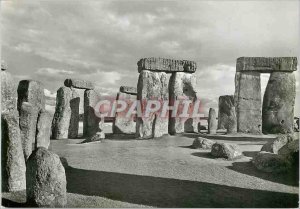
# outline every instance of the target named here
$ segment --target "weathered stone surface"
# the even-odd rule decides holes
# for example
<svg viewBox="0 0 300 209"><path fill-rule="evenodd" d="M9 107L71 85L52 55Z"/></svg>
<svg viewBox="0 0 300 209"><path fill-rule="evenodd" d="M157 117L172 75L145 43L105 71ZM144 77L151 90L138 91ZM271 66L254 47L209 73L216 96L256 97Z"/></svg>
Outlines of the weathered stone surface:
<svg viewBox="0 0 300 209"><path fill-rule="evenodd" d="M39 112L38 108L27 102L23 102L20 109L19 114L20 114L19 121L21 137L22 145L25 159L26 161L32 152L34 143L35 143L37 124L38 112Z"/></svg>
<svg viewBox="0 0 300 209"><path fill-rule="evenodd" d="M235 102L237 117L237 131L242 133L261 134L262 117L261 108L262 107L261 100L261 93L260 72L236 72L235 79Z"/></svg>
<svg viewBox="0 0 300 209"><path fill-rule="evenodd" d="M224 158L229 160L233 160L234 159L242 156L242 154L238 147L237 146L233 144L221 143L216 143L212 145L211 151L211 155L217 158Z"/></svg>
<svg viewBox="0 0 300 209"><path fill-rule="evenodd" d="M253 158L252 162L257 169L262 171L267 172L277 173L286 172L291 166L290 162L285 158L279 155L273 153L265 152L260 152Z"/></svg>
<svg viewBox="0 0 300 209"><path fill-rule="evenodd" d="M197 126L198 128L198 132L202 132L200 131L205 130L207 129L205 126L201 125L201 122L198 122Z"/></svg>
<svg viewBox="0 0 300 209"><path fill-rule="evenodd" d="M1 150L2 158L1 156L2 164L2 191L10 192L24 190L26 187L26 181L25 174L26 170L25 165L25 161L23 153L20 134L18 113L17 110L13 111L2 112L1 117Z"/></svg>
<svg viewBox="0 0 300 209"><path fill-rule="evenodd" d="M80 96L77 91L76 89L72 89L72 96L70 102L71 113L70 120L69 128L68 133L68 137L72 139L77 138L78 134L79 124L79 110L80 100Z"/></svg>
<svg viewBox="0 0 300 209"><path fill-rule="evenodd" d="M57 92L56 101L56 107L52 122L52 138L55 139L59 139L68 138L68 131L70 122L71 114L70 102L72 97L72 91L70 88L66 87L60 87Z"/></svg>
<svg viewBox="0 0 300 209"><path fill-rule="evenodd" d="M86 141L87 142L101 141L105 139L105 133L102 131L95 133L94 135L89 137Z"/></svg>
<svg viewBox="0 0 300 209"><path fill-rule="evenodd" d="M161 58L157 58L151 57L153 58L144 58L139 60L137 64L138 66L138 71L139 73L143 70L157 71L160 72L170 72L168 73L175 72L186 72L193 73L195 72L197 67L196 62L192 61L184 60L177 60Z"/></svg>
<svg viewBox="0 0 300 209"><path fill-rule="evenodd" d="M236 133L237 132L237 128L236 113L234 101L234 96L232 95L225 95L219 97L219 104L218 123L218 129L226 129L228 134L232 133Z"/></svg>
<svg viewBox="0 0 300 209"><path fill-rule="evenodd" d="M136 87L122 86L120 88L120 92L123 93L135 95L137 95L137 88Z"/></svg>
<svg viewBox="0 0 300 209"><path fill-rule="evenodd" d="M197 149L211 149L213 144L215 144L215 142L211 140L205 138L199 137L198 137L193 141L192 148Z"/></svg>
<svg viewBox="0 0 300 209"><path fill-rule="evenodd" d="M129 109L133 104L136 100L136 96L125 93L119 92L117 95L117 100L121 100L127 103L128 104L128 108L127 108L122 112L116 113L113 124L113 133L116 134L134 134L136 131L136 122L134 121L134 117L137 115L130 115L132 116L127 115Z"/></svg>
<svg viewBox="0 0 300 209"><path fill-rule="evenodd" d="M81 89L86 89L90 90L95 88L93 83L89 81L78 79L67 79L64 81L64 85L67 87L71 87Z"/></svg>
<svg viewBox="0 0 300 209"><path fill-rule="evenodd" d="M216 112L215 109L211 108L209 109L208 124L208 133L211 134L216 134L217 126Z"/></svg>
<svg viewBox="0 0 300 209"><path fill-rule="evenodd" d="M200 118L188 118L184 123L184 132L187 133L194 133L198 132L198 124L200 120ZM169 122L169 126L170 128L170 124Z"/></svg>
<svg viewBox="0 0 300 209"><path fill-rule="evenodd" d="M46 110L41 110L38 115L38 117L36 129L36 135L35 144L35 148L42 147L48 149L48 148L50 144L51 126L51 120L52 122L51 114Z"/></svg>
<svg viewBox="0 0 300 209"><path fill-rule="evenodd" d="M0 73L1 73L0 78L1 76L1 111L9 111L17 108L17 90L12 77L10 73L2 69Z"/></svg>
<svg viewBox="0 0 300 209"><path fill-rule="evenodd" d="M263 151L264 151L277 154L279 149L285 145L289 142L293 140L293 137L289 135L280 135L273 141L271 141L263 145L262 149L260 150Z"/></svg>
<svg viewBox="0 0 300 209"><path fill-rule="evenodd" d="M299 156L299 139L291 141L290 141L285 145L279 149L278 154L288 159L290 159L294 157L294 155L298 155L296 156L299 157L298 154Z"/></svg>
<svg viewBox="0 0 300 209"><path fill-rule="evenodd" d="M26 165L26 180L27 180L26 184L27 204L33 207L63 207L67 204L66 187L66 177L64 168L60 160L59 156L49 151L43 147L38 147L32 154L29 158Z"/></svg>
<svg viewBox="0 0 300 209"><path fill-rule="evenodd" d="M296 71L297 69L297 57L241 57L237 59L236 71L256 71L262 73L270 73L276 71L285 72L289 72Z"/></svg>
<svg viewBox="0 0 300 209"><path fill-rule="evenodd" d="M93 136L98 132L101 132L101 129L99 127L99 123L101 122L101 118L98 117L95 113L95 109L96 105L100 100L100 95L94 90L85 90L84 95L84 115L83 128L83 132L84 136L88 137Z"/></svg>
<svg viewBox="0 0 300 209"><path fill-rule="evenodd" d="M41 109L45 109L45 101L44 88L42 84L40 82L32 80L23 80L19 82L18 91L17 89L18 95L18 109L19 111L23 102L28 102L32 104L32 105L40 110Z"/></svg>
<svg viewBox="0 0 300 209"><path fill-rule="evenodd" d="M169 126L169 133L173 135L174 134L186 132L194 132L195 130L193 124L193 119L190 117L177 117L180 115L183 108L183 101L187 100L194 101L196 100L196 76L192 74L188 73L180 72L174 72L170 78L169 85L169 92L170 106L174 108L176 102L180 102L179 103L178 109L170 111ZM193 111L193 106L190 106L188 111L189 113Z"/></svg>
<svg viewBox="0 0 300 209"><path fill-rule="evenodd" d="M145 113L147 104L149 100L154 100L159 101L162 105L164 102L168 102L169 98L169 93L168 86L170 77L164 72L155 72L144 70L140 73L137 88L138 90L137 95L137 99L141 101L142 117L137 118L136 126L137 130L136 131L137 137L148 139L146 138L160 137L168 133L168 116L161 117L161 111L159 110L154 113L150 113L148 117Z"/></svg>
<svg viewBox="0 0 300 209"><path fill-rule="evenodd" d="M264 134L289 133L293 133L294 129L294 108L296 92L296 81L294 73L272 72L270 76L266 89L264 96L262 114L262 129Z"/></svg>

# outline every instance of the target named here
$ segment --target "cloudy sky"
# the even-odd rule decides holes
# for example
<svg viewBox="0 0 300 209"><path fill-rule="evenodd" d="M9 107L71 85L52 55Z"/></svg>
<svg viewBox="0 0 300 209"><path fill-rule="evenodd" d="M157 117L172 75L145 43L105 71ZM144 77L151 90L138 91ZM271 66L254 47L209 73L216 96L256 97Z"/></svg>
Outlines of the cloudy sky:
<svg viewBox="0 0 300 209"><path fill-rule="evenodd" d="M63 84L64 79L75 77L94 81L103 94L115 93L121 85L136 86L138 75L136 62L143 57L161 57L193 60L197 62L198 68L196 73L198 94L202 97L207 107L217 107L217 100L220 95L234 94L234 85L235 63L237 58L243 56L297 56L299 44L299 1L169 1L150 0L146 1L130 0L101 1L77 0L49 0L37 1L5 0L1 2L2 57L8 65L9 70L17 80L31 78L44 82L45 92L49 99L48 105L54 105L55 101L50 101L55 95L56 90ZM262 78L264 88L269 77L265 74Z"/></svg>

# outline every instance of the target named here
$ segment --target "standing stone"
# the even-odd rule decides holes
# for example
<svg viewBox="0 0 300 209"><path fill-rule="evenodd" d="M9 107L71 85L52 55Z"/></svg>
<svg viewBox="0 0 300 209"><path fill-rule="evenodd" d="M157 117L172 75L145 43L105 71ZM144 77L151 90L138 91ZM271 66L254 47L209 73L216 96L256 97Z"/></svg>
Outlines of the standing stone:
<svg viewBox="0 0 300 209"><path fill-rule="evenodd" d="M55 139L59 139L68 138L68 131L70 122L71 114L70 101L72 97L72 91L70 88L66 87L62 87L58 89L56 99L56 107L54 115L52 122L52 138Z"/></svg>
<svg viewBox="0 0 300 209"><path fill-rule="evenodd" d="M17 90L12 77L10 73L6 71L2 65L1 67L1 76L0 74L1 80L1 110L2 112L5 111L15 110L17 107Z"/></svg>
<svg viewBox="0 0 300 209"><path fill-rule="evenodd" d="M100 97L98 93L94 90L85 90L84 95L84 113L83 130L83 134L85 137L89 137L94 136L97 132L101 132L101 129L99 128L99 124L101 120L95 113L95 108L97 104L100 101Z"/></svg>
<svg viewBox="0 0 300 209"><path fill-rule="evenodd" d="M25 171L26 173L25 162L22 147L20 134L18 113L17 110L13 111L2 112L1 117L1 150L2 158L1 156L2 164L2 191L10 192L24 190L26 187Z"/></svg>
<svg viewBox="0 0 300 209"><path fill-rule="evenodd" d="M64 85L67 87L71 87L81 89L88 89L90 90L95 88L93 83L89 81L78 79L67 79L64 81Z"/></svg>
<svg viewBox="0 0 300 209"><path fill-rule="evenodd" d="M36 135L35 144L35 148L41 147L45 147L47 150L50 144L51 126L51 115L48 111L44 110L42 110L39 112L38 119L36 129Z"/></svg>
<svg viewBox="0 0 300 209"><path fill-rule="evenodd" d="M66 187L66 179L65 170L60 160L59 156L49 151L45 147L40 147L34 151L27 161L26 168L27 169L26 174L26 186L27 204L32 207L63 207L67 204Z"/></svg>
<svg viewBox="0 0 300 209"><path fill-rule="evenodd" d="M133 104L136 100L136 96L125 93L119 92L117 95L117 101L121 100L127 103L128 105L126 109L122 112L116 113L113 124L113 133L116 134L134 134L136 131L136 123L133 119L137 116L136 115L132 115L128 116L127 114L129 109Z"/></svg>
<svg viewBox="0 0 300 209"><path fill-rule="evenodd" d="M68 134L68 138L77 138L78 134L79 124L79 113L80 97L76 89L72 89L72 97L70 101L71 114L70 119L69 129Z"/></svg>
<svg viewBox="0 0 300 209"><path fill-rule="evenodd" d="M294 73L284 72L273 72L270 76L266 89L264 96L263 104L262 117L262 125L263 133L266 134L289 133L293 133L294 129L294 108L296 92L296 81Z"/></svg>
<svg viewBox="0 0 300 209"><path fill-rule="evenodd" d="M154 72L146 70L142 70L139 76L137 87L138 92L137 93L137 100L141 101L142 117L137 117L136 129L137 127L136 133L137 137L147 139L155 137L160 137L168 133L168 115L161 117L161 109L153 113L149 113L149 117L145 115L147 103L151 100L159 101L162 107L164 102L168 102L169 98L169 92L168 88L169 80L169 76L164 72Z"/></svg>
<svg viewBox="0 0 300 209"><path fill-rule="evenodd" d="M262 104L261 103L261 92L260 73L258 72L244 71L246 72L236 72L235 79L235 101L237 116L237 131L243 133L260 134L261 132L262 117L261 108Z"/></svg>
<svg viewBox="0 0 300 209"><path fill-rule="evenodd" d="M215 109L211 108L209 110L208 125L208 133L211 134L216 134L217 126L216 112Z"/></svg>
<svg viewBox="0 0 300 209"><path fill-rule="evenodd" d="M18 109L19 111L21 107L23 102L28 102L32 104L32 105L40 110L41 109L45 109L45 98L43 85L40 82L32 80L23 80L19 82L18 90Z"/></svg>
<svg viewBox="0 0 300 209"><path fill-rule="evenodd" d="M23 102L22 104L19 112L20 116L19 121L21 137L22 144L25 160L27 160L30 155L31 155L34 143L35 143L36 131L37 125L38 109L30 103L26 102Z"/></svg>
<svg viewBox="0 0 300 209"><path fill-rule="evenodd" d="M236 112L234 102L234 96L232 95L226 95L224 96L220 96L219 99L219 104L218 123L218 129L226 129L227 131L227 133L236 133L237 131Z"/></svg>
<svg viewBox="0 0 300 209"><path fill-rule="evenodd" d="M173 73L170 79L169 89L170 107L174 107L175 102L179 102L180 105L182 105L184 100L196 101L196 78L194 74L187 73L181 72L176 72L174 73ZM179 117L177 116L181 113L180 109L184 109L180 107L176 110L174 111L178 113L173 114L174 109L170 111L169 128L169 133L173 135L173 134L187 132L196 132L197 129L194 129L193 118L191 118L193 109L193 105L191 105L188 111L190 117Z"/></svg>

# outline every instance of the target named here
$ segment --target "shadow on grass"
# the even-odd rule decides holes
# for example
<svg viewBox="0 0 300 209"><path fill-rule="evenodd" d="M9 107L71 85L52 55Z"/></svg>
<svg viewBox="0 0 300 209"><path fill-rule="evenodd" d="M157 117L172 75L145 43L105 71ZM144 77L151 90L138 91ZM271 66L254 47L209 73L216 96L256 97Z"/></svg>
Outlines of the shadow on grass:
<svg viewBox="0 0 300 209"><path fill-rule="evenodd" d="M204 158L211 159L216 159L216 158L212 156L210 152L194 152L196 153L192 153L191 155Z"/></svg>
<svg viewBox="0 0 300 209"><path fill-rule="evenodd" d="M79 169L68 166L66 160L64 164L66 170L67 184L67 192L72 193L93 196L100 196L115 200L132 203L160 207L297 207L298 199L298 195L294 194L255 190L227 186L209 183L175 179L147 176L90 170Z"/></svg>
<svg viewBox="0 0 300 209"><path fill-rule="evenodd" d="M227 167L227 168L235 171L241 173L251 176L252 176L266 180L282 184L293 186L299 186L299 176L298 172L292 171L291 171L287 173L278 174L274 173L268 173L257 170L254 165L250 162L234 162L233 161L232 166Z"/></svg>

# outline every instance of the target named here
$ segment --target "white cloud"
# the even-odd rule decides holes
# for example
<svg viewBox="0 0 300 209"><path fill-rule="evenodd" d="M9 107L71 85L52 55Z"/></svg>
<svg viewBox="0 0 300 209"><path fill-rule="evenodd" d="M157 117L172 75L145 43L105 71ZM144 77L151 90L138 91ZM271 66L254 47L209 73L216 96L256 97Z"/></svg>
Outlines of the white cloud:
<svg viewBox="0 0 300 209"><path fill-rule="evenodd" d="M44 89L44 94L46 97L55 98L56 98L56 92L52 93L50 90L46 89Z"/></svg>
<svg viewBox="0 0 300 209"><path fill-rule="evenodd" d="M37 70L36 73L36 74L45 75L45 74L56 75L60 74L61 76L61 74L66 75L70 75L74 74L74 72L69 70L60 69L48 68L41 68Z"/></svg>

